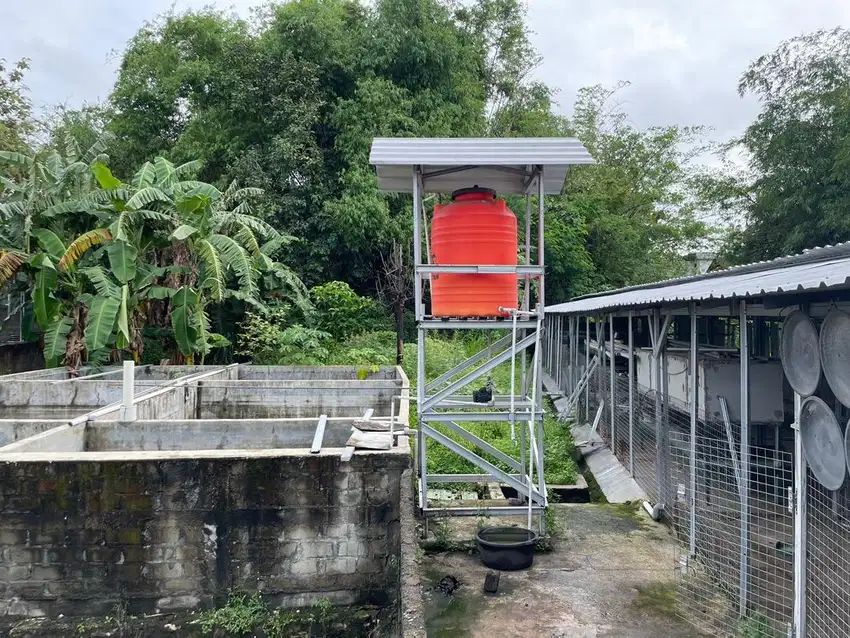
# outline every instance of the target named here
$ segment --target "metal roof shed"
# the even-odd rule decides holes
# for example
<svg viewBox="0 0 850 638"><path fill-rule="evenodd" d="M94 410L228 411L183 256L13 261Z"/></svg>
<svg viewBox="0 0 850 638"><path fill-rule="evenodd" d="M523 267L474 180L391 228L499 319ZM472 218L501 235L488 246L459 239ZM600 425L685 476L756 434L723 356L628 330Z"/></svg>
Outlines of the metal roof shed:
<svg viewBox="0 0 850 638"><path fill-rule="evenodd" d="M388 192L413 192L414 167L420 167L423 187L427 192L448 193L474 184L482 187L491 188L502 194L526 194L532 192L536 169L542 169L544 194L559 194L564 186L569 164L594 164L593 159L579 140L572 138L375 138L370 155L370 163L376 166L380 190Z"/></svg>
<svg viewBox="0 0 850 638"><path fill-rule="evenodd" d="M637 309L660 306L679 305L689 302L729 301L826 291L836 292L850 287L850 243L812 249L803 253L765 262L745 265L698 276L664 281L580 297L568 302L548 307L547 312L557 314L590 314L622 309Z"/></svg>

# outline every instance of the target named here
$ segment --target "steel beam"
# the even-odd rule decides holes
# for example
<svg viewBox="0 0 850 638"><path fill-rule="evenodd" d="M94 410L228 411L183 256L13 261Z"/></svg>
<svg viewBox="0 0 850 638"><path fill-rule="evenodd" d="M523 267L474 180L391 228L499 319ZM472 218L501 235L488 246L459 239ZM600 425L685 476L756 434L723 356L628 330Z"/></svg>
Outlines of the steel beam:
<svg viewBox="0 0 850 638"><path fill-rule="evenodd" d="M609 380L610 386L609 393L611 436L611 448L616 458L616 397L615 384L616 380L615 357L614 330L613 315L609 315L609 337L610 373Z"/></svg>
<svg viewBox="0 0 850 638"><path fill-rule="evenodd" d="M635 471L635 356L634 333L634 311L630 310L629 313L629 473L634 479Z"/></svg>
<svg viewBox="0 0 850 638"><path fill-rule="evenodd" d="M463 422L509 422L511 419L511 412L436 412L429 410L423 413L425 420L431 420L439 422L451 421L451 420ZM526 409L526 411L517 413L516 418L517 421L528 421L532 416L530 411ZM543 411L537 410L534 414L535 420L541 420L543 417Z"/></svg>
<svg viewBox="0 0 850 638"><path fill-rule="evenodd" d="M491 351L502 349L511 343L511 336L510 334L503 337L487 348L482 350L458 364L426 385L426 393L440 387L443 384L449 381L461 372L490 356Z"/></svg>
<svg viewBox="0 0 850 638"><path fill-rule="evenodd" d="M696 552L696 448L698 403L698 338L696 304L691 302L690 307L690 420L690 482L689 491L690 521L689 548L691 557L695 556Z"/></svg>
<svg viewBox="0 0 850 638"><path fill-rule="evenodd" d="M419 326L424 329L431 330L485 329L511 330L511 322L500 319L451 319L427 318L419 321ZM534 329L538 326L535 319L523 319L516 322L518 329Z"/></svg>
<svg viewBox="0 0 850 638"><path fill-rule="evenodd" d="M806 634L806 599L807 521L807 465L802 444L802 437L799 425L802 399L801 395L794 393L794 504L794 587L793 626L795 638L804 638Z"/></svg>
<svg viewBox="0 0 850 638"><path fill-rule="evenodd" d="M448 516L472 516L476 517L487 516L518 516L525 512L525 507L498 506L500 507L456 507L434 508L427 508L423 513L426 518L438 518ZM546 507L539 506L532 506L532 512L535 514L542 514Z"/></svg>
<svg viewBox="0 0 850 638"><path fill-rule="evenodd" d="M418 439L425 438L431 438L488 473L496 479L511 486L520 494L528 495L531 500L540 503L545 503L545 498L532 486L527 485L478 455L459 444L455 441L424 422L420 431L426 436L419 436Z"/></svg>
<svg viewBox="0 0 850 638"><path fill-rule="evenodd" d="M515 470L520 470L520 463L515 459L499 450L477 436L466 430L453 421L444 421L443 425L457 434L486 453L501 461L510 467ZM430 420L431 415L427 415L426 420Z"/></svg>
<svg viewBox="0 0 850 638"><path fill-rule="evenodd" d="M590 317L588 314L585 318L586 329L585 340L585 370L588 370L590 366ZM589 395L590 381L588 377L588 381L585 387L585 423L589 422Z"/></svg>
<svg viewBox="0 0 850 638"><path fill-rule="evenodd" d="M747 323L747 303L743 299L740 303L739 334L740 344L740 396L741 426L740 439L741 493L740 559L739 608L739 616L743 618L747 615L748 594L749 542L749 389L749 351Z"/></svg>

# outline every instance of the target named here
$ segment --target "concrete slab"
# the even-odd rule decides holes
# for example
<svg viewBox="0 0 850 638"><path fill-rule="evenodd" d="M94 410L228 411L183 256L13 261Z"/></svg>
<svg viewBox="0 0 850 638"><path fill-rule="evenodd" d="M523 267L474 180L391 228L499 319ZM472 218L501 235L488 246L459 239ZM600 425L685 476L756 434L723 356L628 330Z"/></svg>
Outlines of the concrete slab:
<svg viewBox="0 0 850 638"><path fill-rule="evenodd" d="M472 552L463 551L428 554L421 562L427 635L436 638L453 638L457 636L515 638L537 637L552 638L688 638L705 635L685 624L678 616L676 569L679 553L676 540L666 526L654 522L636 505L553 505L551 515L555 535L551 553L536 553L533 566L529 570L502 573L497 594L484 594L483 585L488 570ZM440 533L456 546L465 547L470 544L479 525L524 525L524 517L489 519L446 519ZM450 575L460 580L460 587L450 596L443 595L437 587L441 579Z"/></svg>

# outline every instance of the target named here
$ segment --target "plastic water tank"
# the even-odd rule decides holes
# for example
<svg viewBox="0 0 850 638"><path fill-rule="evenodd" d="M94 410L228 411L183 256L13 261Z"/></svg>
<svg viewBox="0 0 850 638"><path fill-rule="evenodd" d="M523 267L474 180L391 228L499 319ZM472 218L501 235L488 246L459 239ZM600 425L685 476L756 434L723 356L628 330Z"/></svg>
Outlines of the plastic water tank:
<svg viewBox="0 0 850 638"><path fill-rule="evenodd" d="M517 265L517 220L504 201L497 198L494 190L476 187L455 191L449 204L435 206L431 232L432 263L439 265ZM482 317L507 316L499 308L517 308L517 276L513 274L434 274L431 281L432 315L442 317Z"/></svg>

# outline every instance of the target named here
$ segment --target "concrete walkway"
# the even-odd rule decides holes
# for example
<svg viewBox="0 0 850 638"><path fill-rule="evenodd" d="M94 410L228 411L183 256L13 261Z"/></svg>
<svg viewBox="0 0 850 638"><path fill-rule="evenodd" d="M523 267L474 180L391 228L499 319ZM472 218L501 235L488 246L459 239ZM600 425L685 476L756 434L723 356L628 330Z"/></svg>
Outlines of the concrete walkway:
<svg viewBox="0 0 850 638"><path fill-rule="evenodd" d="M558 504L551 506L550 520L555 538L553 551L536 555L533 566L527 570L501 573L498 594L484 594L483 583L488 570L475 555L463 551L428 554L422 559L427 635L431 638L686 638L705 635L684 623L678 616L676 581L679 548L667 527L653 521L636 505ZM457 541L468 541L474 537L478 525L525 525L523 517L483 520L454 518L447 520L441 534ZM445 576L454 576L461 584L453 595L445 596L437 586Z"/></svg>

